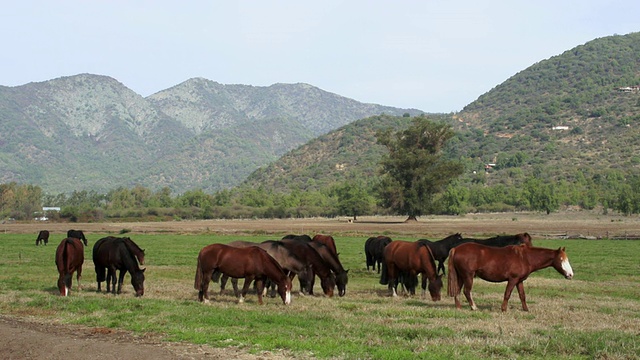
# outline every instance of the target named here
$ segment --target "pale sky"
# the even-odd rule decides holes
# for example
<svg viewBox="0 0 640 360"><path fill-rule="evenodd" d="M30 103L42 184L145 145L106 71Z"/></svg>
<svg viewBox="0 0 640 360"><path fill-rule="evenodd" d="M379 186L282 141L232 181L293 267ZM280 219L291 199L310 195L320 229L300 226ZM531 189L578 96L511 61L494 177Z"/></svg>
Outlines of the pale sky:
<svg viewBox="0 0 640 360"><path fill-rule="evenodd" d="M0 11L0 31L3 40L0 58L0 85L15 86L83 73L111 76L142 96L147 96L195 77L200 77L226 84L268 86L277 83L307 83L327 91L362 102L433 112L458 111L510 77L536 63L597 38L640 31L640 0L547 0L525 1L510 0L332 1L189 1L23 0L4 2Z"/></svg>

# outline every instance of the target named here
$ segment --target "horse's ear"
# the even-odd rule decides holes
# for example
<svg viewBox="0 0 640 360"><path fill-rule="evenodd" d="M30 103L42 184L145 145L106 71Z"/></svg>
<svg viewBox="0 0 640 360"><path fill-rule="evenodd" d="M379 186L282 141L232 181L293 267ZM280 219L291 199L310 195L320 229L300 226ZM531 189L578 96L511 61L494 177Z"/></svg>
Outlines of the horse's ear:
<svg viewBox="0 0 640 360"><path fill-rule="evenodd" d="M143 272L147 271L146 270L146 268L140 270Z"/></svg>
<svg viewBox="0 0 640 360"><path fill-rule="evenodd" d="M345 273L348 273L349 272L348 268L346 271L345 269Z"/></svg>

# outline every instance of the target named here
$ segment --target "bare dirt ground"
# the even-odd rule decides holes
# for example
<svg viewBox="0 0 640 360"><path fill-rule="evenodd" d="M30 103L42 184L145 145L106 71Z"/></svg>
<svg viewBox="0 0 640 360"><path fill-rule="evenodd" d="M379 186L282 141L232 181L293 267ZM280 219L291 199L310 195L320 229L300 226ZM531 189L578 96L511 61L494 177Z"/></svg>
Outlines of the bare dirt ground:
<svg viewBox="0 0 640 360"><path fill-rule="evenodd" d="M46 229L52 233L53 239L60 239L70 228L81 229L87 233L117 233L125 229L130 233L174 233L249 234L280 235L289 233L302 234L331 234L335 236L370 236L384 234L394 237L438 239L459 231L466 237L486 237L498 234L510 234L529 232L534 240L548 237L619 238L630 237L637 238L640 233L640 218L614 215L602 215L586 212L565 212L560 214L488 214L453 217L425 217L416 222L405 223L403 218L393 217L363 217L352 223L347 218L333 219L238 220L214 220L157 222L95 223L22 223L0 224L0 232L13 233L34 233L34 241L39 230ZM45 323L37 319L11 317L0 315L0 359L31 359L36 358L58 360L113 358L127 358L163 360L168 359L288 359L293 357L286 354L266 353L255 355L236 348L219 349L201 345L163 342L160 336L150 334L142 336L106 328L92 328Z"/></svg>

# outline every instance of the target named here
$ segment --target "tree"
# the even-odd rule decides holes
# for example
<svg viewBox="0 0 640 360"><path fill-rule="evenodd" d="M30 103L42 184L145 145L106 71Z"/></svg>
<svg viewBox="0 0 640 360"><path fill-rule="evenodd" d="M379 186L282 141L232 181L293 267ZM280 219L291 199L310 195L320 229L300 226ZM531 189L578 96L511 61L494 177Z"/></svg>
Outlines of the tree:
<svg viewBox="0 0 640 360"><path fill-rule="evenodd" d="M376 136L379 143L387 147L388 153L381 159L382 175L378 190L381 198L382 206L389 208L400 214L407 215L409 220L416 220L418 216L434 211L434 196L444 191L449 183L461 175L464 167L460 162L444 159L442 153L446 142L455 135L450 126L443 123L435 123L423 116L412 118L412 124L408 129L394 133L389 129L378 132Z"/></svg>
<svg viewBox="0 0 640 360"><path fill-rule="evenodd" d="M373 201L372 198L362 184L358 182L352 182L351 180L341 185L335 187L334 191L338 199L337 207L340 214L343 215L353 216L353 221L357 220L357 216L365 214L369 212L372 206Z"/></svg>

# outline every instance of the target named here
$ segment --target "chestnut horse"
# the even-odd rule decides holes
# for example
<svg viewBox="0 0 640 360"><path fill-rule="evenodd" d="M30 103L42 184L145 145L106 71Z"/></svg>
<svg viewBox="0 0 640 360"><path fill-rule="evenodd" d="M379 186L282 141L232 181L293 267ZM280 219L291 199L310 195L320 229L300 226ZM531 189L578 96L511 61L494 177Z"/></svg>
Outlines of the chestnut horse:
<svg viewBox="0 0 640 360"><path fill-rule="evenodd" d="M375 270L377 264L377 273L380 274L380 268L384 258L383 256L384 248L393 240L386 236L369 237L365 242L364 248L366 260L367 271L369 271L369 267L371 266L372 270Z"/></svg>
<svg viewBox="0 0 640 360"><path fill-rule="evenodd" d="M256 284L259 304L263 304L262 296L265 280L270 279L277 284L279 293L285 306L291 303L291 281L277 261L264 250L254 246L242 248L238 248L222 244L211 244L203 248L200 252L197 259L197 266L194 284L194 288L199 291L198 298L201 302L208 302L208 287L214 272L219 272L233 278L246 278L238 303L244 302L244 298L252 281L255 280Z"/></svg>
<svg viewBox="0 0 640 360"><path fill-rule="evenodd" d="M72 276L75 271L78 283L78 291L81 288L80 283L82 271L82 267L84 260L84 248L82 242L76 238L64 238L56 249L55 261L59 275L58 281L57 285L61 296L67 296L72 286Z"/></svg>
<svg viewBox="0 0 640 360"><path fill-rule="evenodd" d="M323 244L327 246L333 253L333 254L338 255L337 249L334 238L332 236L328 235L316 234L312 239L312 241L315 241Z"/></svg>
<svg viewBox="0 0 640 360"><path fill-rule="evenodd" d="M434 257L432 252L427 245L416 242L400 241L396 240L388 244L384 250L384 260L381 273L380 284L388 284L392 296L397 296L397 280L401 273L406 275L410 278L415 278L417 274L421 274L423 278L426 276L429 280L428 288L433 301L437 301L441 300L442 276L438 274ZM423 297L426 292L423 288Z"/></svg>
<svg viewBox="0 0 640 360"><path fill-rule="evenodd" d="M473 311L478 309L472 297L471 292L474 277L478 277L484 280L492 282L501 282L508 281L501 308L503 312L507 310L507 304L514 287L517 288L524 312L528 310L523 283L532 272L551 266L568 279L573 278L573 271L564 247L557 250L519 245L515 245L503 247L492 247L474 243L466 243L452 249L449 256L448 295L454 297L456 308L462 308L458 297L463 286L465 296Z"/></svg>
<svg viewBox="0 0 640 360"><path fill-rule="evenodd" d="M226 244L230 246L239 247L257 246L263 249L278 262L288 276L292 279L297 275L307 283L311 282L314 275L310 265L304 262L296 256L279 241L269 240L261 243L257 243L246 241L236 241ZM220 281L220 295L224 290L228 276L223 275ZM232 278L232 283L235 295L238 296L237 279ZM271 282L271 296L275 298L275 284ZM216 275L214 273L214 283Z"/></svg>

